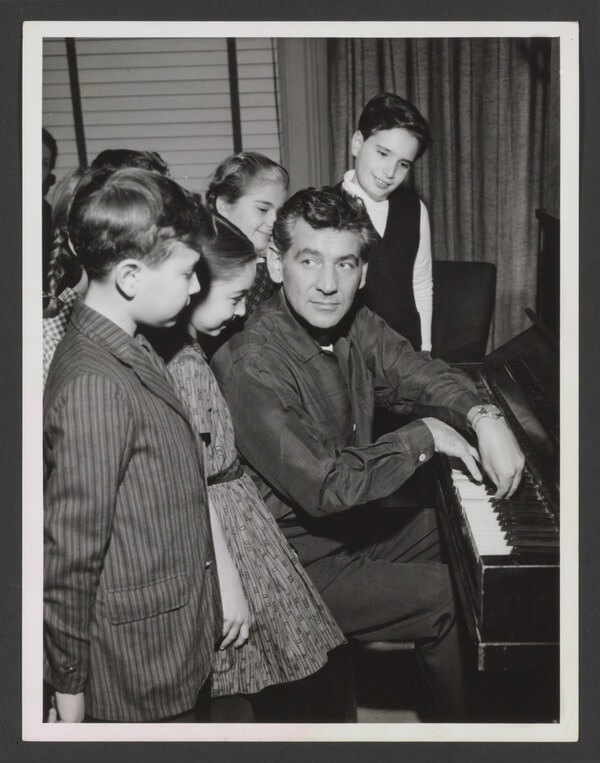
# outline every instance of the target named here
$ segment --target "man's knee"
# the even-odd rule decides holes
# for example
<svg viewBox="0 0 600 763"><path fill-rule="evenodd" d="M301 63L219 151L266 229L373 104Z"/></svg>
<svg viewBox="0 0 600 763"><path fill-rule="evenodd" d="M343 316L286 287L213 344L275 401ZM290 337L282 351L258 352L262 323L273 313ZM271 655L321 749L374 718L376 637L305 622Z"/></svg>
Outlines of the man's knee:
<svg viewBox="0 0 600 763"><path fill-rule="evenodd" d="M345 633L376 632L382 638L404 638L403 632L406 628L410 641L417 638L435 639L444 635L455 620L454 600L449 570L446 565L439 562L423 561L412 563L372 561L364 557L357 557L345 571L327 585L320 588L320 594Z"/></svg>

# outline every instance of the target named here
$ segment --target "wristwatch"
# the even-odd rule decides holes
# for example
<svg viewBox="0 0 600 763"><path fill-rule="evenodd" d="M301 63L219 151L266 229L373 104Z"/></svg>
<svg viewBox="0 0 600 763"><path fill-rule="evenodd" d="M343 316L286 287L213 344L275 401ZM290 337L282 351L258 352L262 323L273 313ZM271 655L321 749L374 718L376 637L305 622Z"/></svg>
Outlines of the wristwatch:
<svg viewBox="0 0 600 763"><path fill-rule="evenodd" d="M504 418L504 415L500 408L491 404L481 405L475 409L470 422L470 427L474 432L476 425L481 418L491 418L496 420Z"/></svg>

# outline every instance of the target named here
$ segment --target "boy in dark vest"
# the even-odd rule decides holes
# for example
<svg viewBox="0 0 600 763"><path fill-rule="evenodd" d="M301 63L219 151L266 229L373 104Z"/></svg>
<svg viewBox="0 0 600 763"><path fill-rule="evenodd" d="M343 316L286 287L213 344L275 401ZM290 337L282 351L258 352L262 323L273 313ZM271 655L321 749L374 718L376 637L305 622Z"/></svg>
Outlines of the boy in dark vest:
<svg viewBox="0 0 600 763"><path fill-rule="evenodd" d="M383 93L372 98L364 107L351 143L356 168L345 173L342 184L345 191L362 199L380 241L379 251L371 257L364 294L365 303L387 321L391 327L410 341L414 349L431 351L432 280L430 226L427 209L416 193L404 185L413 164L425 151L431 140L428 123L413 105L395 94Z"/></svg>

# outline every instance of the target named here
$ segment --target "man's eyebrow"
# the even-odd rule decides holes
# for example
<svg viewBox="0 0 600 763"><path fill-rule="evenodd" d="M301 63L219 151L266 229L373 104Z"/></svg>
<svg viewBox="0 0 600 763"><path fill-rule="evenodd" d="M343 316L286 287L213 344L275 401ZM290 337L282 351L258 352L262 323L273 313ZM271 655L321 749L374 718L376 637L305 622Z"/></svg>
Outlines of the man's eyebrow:
<svg viewBox="0 0 600 763"><path fill-rule="evenodd" d="M321 251L308 247L306 247L295 253L294 257L297 258L307 254L319 257L323 256ZM348 252L350 253L340 255L334 258L335 263L350 260L355 261L359 261L360 259L359 255L353 252Z"/></svg>
<svg viewBox="0 0 600 763"><path fill-rule="evenodd" d="M308 247L304 247L304 248L296 252L295 255L296 258L303 255L308 254L310 254L315 255L320 257L322 256L322 252L318 250Z"/></svg>

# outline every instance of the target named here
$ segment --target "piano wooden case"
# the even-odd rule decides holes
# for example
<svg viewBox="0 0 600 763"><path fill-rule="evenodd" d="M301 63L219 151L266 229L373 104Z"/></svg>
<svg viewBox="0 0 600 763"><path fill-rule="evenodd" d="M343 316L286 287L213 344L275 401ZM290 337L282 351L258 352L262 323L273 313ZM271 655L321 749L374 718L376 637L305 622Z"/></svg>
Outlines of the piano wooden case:
<svg viewBox="0 0 600 763"><path fill-rule="evenodd" d="M480 671L532 671L557 670L559 633L559 517L558 361L555 344L541 325L535 325L486 357L482 366L473 365L466 369L475 380L481 396L501 408L526 457L526 468L520 487L510 500L495 501L491 488L481 488L483 498L470 500L460 488L458 464L443 456L436 457L435 474L439 521L468 629L477 652L477 666ZM484 502L505 548L498 554L480 529L479 512Z"/></svg>

